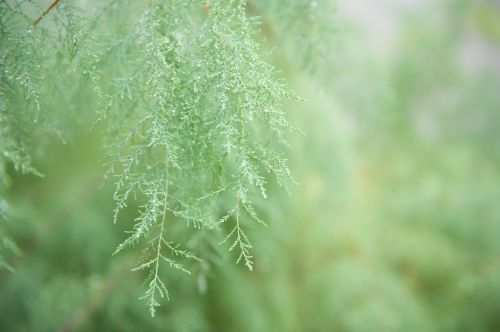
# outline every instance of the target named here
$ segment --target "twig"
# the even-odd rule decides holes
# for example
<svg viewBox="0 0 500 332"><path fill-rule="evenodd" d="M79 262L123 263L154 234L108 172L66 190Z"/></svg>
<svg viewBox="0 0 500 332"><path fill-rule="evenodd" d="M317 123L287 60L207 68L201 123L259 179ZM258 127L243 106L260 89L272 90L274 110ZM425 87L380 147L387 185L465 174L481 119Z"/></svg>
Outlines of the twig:
<svg viewBox="0 0 500 332"><path fill-rule="evenodd" d="M32 23L32 27L35 27L45 15L49 13L52 8L56 6L59 2L61 0L54 0L45 10L41 15L37 17L35 21Z"/></svg>

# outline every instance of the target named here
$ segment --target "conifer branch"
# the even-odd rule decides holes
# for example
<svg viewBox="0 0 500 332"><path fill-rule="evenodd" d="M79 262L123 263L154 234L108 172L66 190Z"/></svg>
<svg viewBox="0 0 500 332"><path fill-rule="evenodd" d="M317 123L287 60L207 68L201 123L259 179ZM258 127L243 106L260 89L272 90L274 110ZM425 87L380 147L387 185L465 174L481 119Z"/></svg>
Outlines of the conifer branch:
<svg viewBox="0 0 500 332"><path fill-rule="evenodd" d="M273 178L284 187L291 178L285 159L279 156L280 145L291 128L282 109L284 100L296 99L294 95L277 76L273 66L265 62L255 38L257 19L249 14L244 1L216 0L200 4L198 0L179 1L175 0L152 1L142 5L130 0L143 13L119 16L128 21L125 29L115 29L112 18L115 0L107 0L94 17L85 17L73 3L51 0L47 9L35 8L41 15L31 24L32 17L23 16L23 25L35 26L57 6L57 18L50 27L58 32L47 37L27 32L18 36L7 20L0 20L0 28L10 33L8 40L20 40L17 44L6 43L1 47L3 59L12 54L0 68L1 90L13 84L31 112L21 122L8 107L21 98L13 99L4 105L0 117L7 116L10 126L0 133L6 132L7 149L15 166L29 167L29 150L25 152L24 142L10 137L27 122L46 113L47 103L43 96L51 92L44 83L49 80L60 81L46 76L48 69L62 69L53 72L71 75L82 72L99 108L99 119L107 134L105 143L109 166L109 176L113 178L115 207L112 220L118 221L120 212L134 201L140 206L132 228L113 254L141 244L145 248L139 261L132 270L147 272L145 299L153 316L162 297L169 298L162 270L163 265L190 274L187 263L201 260L194 255L201 255L210 263L210 254L203 250L192 253L171 239L165 223L171 218L174 231L186 227L189 249L198 248L191 240L203 233L209 247L220 248L216 245L224 236L223 224L231 220L226 240L230 251L249 269L253 268L252 245L245 229L247 219L264 225L254 200L269 197L268 187ZM45 57L56 44L58 57ZM13 10L4 5L0 9L8 13Z"/></svg>

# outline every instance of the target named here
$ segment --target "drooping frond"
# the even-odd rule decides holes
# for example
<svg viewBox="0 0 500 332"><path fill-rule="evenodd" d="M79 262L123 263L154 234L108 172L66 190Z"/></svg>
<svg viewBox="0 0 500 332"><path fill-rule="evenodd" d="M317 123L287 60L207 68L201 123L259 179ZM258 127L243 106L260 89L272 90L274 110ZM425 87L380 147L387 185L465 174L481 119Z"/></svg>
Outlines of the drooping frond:
<svg viewBox="0 0 500 332"><path fill-rule="evenodd" d="M111 173L115 180L116 221L120 212L134 196L145 203L130 236L118 249L137 244L156 230L156 220L165 218L167 212L175 223L183 222L189 227L213 229L223 227L227 223L236 223L228 229L227 237L236 240L230 246L230 252L237 247L240 258L250 270L253 265L250 240L243 227L251 219L263 224L254 207L254 200L258 194L265 200L267 181L274 178L285 187L292 179L285 160L275 148L284 143L286 133L295 129L287 120L282 107L283 101L296 98L285 84L276 78L276 71L263 60L254 36L258 21L247 17L245 3L237 1L210 1L203 5L196 1L153 1L144 7L136 20L131 20L129 31L115 37L118 45L115 53L118 57L111 76L116 78L104 89L109 92L101 116L103 120L111 119L108 146ZM151 280L148 296L152 299L161 285L155 273ZM166 208L162 211L158 197L166 196L162 184L166 180L170 185ZM162 243L158 240L151 245L159 247Z"/></svg>

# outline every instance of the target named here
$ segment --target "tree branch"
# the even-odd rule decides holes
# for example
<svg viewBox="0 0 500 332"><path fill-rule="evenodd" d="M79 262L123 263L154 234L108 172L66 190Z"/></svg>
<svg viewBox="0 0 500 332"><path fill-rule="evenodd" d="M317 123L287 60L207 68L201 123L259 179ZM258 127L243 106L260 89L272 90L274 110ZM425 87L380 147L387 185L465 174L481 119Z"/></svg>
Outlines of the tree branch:
<svg viewBox="0 0 500 332"><path fill-rule="evenodd" d="M41 15L37 17L35 21L32 23L32 27L35 27L45 15L49 13L53 8L54 7L58 4L60 0L54 0L45 10Z"/></svg>

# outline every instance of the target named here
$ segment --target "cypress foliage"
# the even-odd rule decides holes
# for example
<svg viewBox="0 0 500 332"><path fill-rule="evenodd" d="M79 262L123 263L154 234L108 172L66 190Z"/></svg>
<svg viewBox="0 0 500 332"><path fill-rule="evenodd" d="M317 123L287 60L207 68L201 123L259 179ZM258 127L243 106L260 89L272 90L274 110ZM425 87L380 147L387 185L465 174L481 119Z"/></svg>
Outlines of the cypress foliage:
<svg viewBox="0 0 500 332"><path fill-rule="evenodd" d="M204 272L212 263L214 250L204 251L200 247L225 245L234 255L237 263L243 263L249 270L253 269L252 241L245 230L249 222L267 225L255 209L258 201L267 199L268 183L273 181L286 190L293 179L283 152L287 133L299 131L287 120L284 102L299 99L280 78L273 66L266 62L256 36L260 23L258 17L248 14L257 7L244 1L168 1L81 3L54 1L44 6L35 1L1 1L1 118L0 137L3 153L0 157L0 169L3 175L3 189L7 186L6 165L11 164L20 172L41 175L32 165L33 139L48 133L64 139L59 123L78 116L68 114L76 98L89 97L88 110L97 114L93 129L105 132L104 152L108 171L106 176L115 186L114 223L119 220L120 212L132 202L139 207L128 237L116 248L115 255L127 247L140 246L143 250L136 270L145 270L147 277L146 301L153 316L161 298L168 298L167 288L159 272L163 264L190 274L189 266L202 263ZM171 235L179 224L191 230L183 242ZM57 106L50 97L58 94ZM4 247L12 247L5 236ZM63 88L72 83L73 89Z"/></svg>

